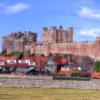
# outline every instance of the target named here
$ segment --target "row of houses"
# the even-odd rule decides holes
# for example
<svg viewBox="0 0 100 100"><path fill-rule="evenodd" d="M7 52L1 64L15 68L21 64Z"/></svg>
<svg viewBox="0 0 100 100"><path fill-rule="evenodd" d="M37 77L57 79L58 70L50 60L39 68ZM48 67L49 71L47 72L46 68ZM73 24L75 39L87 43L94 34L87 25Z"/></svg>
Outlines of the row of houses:
<svg viewBox="0 0 100 100"><path fill-rule="evenodd" d="M0 56L0 66L5 66L5 67L16 67L17 64L17 67L20 67L20 66L18 66L18 65L21 65L22 64L22 66L21 67L25 67L26 64L27 66L35 66L35 58L34 57L25 57L21 59L17 59L17 57L16 56ZM24 65L23 65L24 64Z"/></svg>
<svg viewBox="0 0 100 100"><path fill-rule="evenodd" d="M43 67L43 64L46 58L41 57L37 57L37 60L36 57L31 56L27 56L20 58L19 58L16 56L0 56L0 66L1 72L8 72L6 73L11 72L17 72L15 71L19 72L23 72L24 73L25 71L25 74L28 70L33 69L35 68L40 69Z"/></svg>
<svg viewBox="0 0 100 100"><path fill-rule="evenodd" d="M3 72L16 72L14 71L21 72L25 72L25 73L32 69L37 69L39 71L49 70L50 72L55 73L64 74L62 73L67 74L67 72L71 71L72 70L83 70L85 67L81 65L79 65L77 61L73 60L74 61L69 62L66 56L57 57L51 56L47 57L43 56L36 56L38 57L32 56L24 56L20 58L21 57L13 56L0 56L0 71Z"/></svg>
<svg viewBox="0 0 100 100"><path fill-rule="evenodd" d="M54 56L49 57L39 56L40 57L30 56L24 56L20 58L19 58L16 56L0 56L0 69L2 69L6 70L4 69L9 70L7 69L17 68L18 70L18 68L22 69L29 68L35 68L39 70L44 70L44 68L49 70L53 72L54 73L58 72L57 71L58 68L59 70L60 66L58 66L59 68L58 67L57 69L57 65L61 65L68 64L67 58L63 57L52 57Z"/></svg>

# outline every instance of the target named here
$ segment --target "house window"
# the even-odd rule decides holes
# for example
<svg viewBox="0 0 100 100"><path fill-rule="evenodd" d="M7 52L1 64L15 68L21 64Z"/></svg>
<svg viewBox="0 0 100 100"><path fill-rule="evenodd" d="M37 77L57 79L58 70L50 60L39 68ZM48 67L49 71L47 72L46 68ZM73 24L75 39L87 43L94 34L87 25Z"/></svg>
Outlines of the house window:
<svg viewBox="0 0 100 100"><path fill-rule="evenodd" d="M19 60L19 63L30 63L30 60Z"/></svg>
<svg viewBox="0 0 100 100"><path fill-rule="evenodd" d="M7 63L11 64L15 64L16 62L16 60L7 60Z"/></svg>
<svg viewBox="0 0 100 100"><path fill-rule="evenodd" d="M20 60L17 62L22 63L27 63L26 60Z"/></svg>
<svg viewBox="0 0 100 100"><path fill-rule="evenodd" d="M47 64L50 65L54 65L54 62L52 61L47 61Z"/></svg>
<svg viewBox="0 0 100 100"><path fill-rule="evenodd" d="M35 66L35 62L31 62L27 64L30 64L28 65Z"/></svg>
<svg viewBox="0 0 100 100"><path fill-rule="evenodd" d="M0 66L3 66L4 64L4 62L0 62Z"/></svg>

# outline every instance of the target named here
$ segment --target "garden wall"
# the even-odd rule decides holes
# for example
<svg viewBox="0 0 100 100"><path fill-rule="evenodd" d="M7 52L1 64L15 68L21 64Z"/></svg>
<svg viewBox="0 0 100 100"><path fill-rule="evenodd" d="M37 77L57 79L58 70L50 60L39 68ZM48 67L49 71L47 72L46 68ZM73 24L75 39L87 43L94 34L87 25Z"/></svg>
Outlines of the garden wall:
<svg viewBox="0 0 100 100"><path fill-rule="evenodd" d="M74 80L53 80L53 77L47 76L11 76L5 75L7 76L0 75L0 86L9 87L31 87L46 88L74 88L78 89L76 88L83 89L95 89L100 90L100 79L92 79L89 81L80 81L76 80L78 81Z"/></svg>

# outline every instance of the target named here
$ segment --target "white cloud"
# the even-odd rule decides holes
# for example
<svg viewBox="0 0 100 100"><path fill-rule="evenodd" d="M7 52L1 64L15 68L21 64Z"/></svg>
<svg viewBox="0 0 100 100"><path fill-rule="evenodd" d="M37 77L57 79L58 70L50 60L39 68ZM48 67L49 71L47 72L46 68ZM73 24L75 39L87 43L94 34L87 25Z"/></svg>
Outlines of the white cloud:
<svg viewBox="0 0 100 100"><path fill-rule="evenodd" d="M80 16L83 17L94 18L92 19L100 20L100 9L93 9L86 7L82 7L79 13Z"/></svg>
<svg viewBox="0 0 100 100"><path fill-rule="evenodd" d="M78 34L88 36L97 37L100 33L100 28L92 28L88 29L86 28L87 29L82 29L78 30Z"/></svg>
<svg viewBox="0 0 100 100"><path fill-rule="evenodd" d="M0 7L0 12L8 14L18 13L26 10L30 8L30 5L29 5L25 3L18 3L14 5L3 5L3 3Z"/></svg>

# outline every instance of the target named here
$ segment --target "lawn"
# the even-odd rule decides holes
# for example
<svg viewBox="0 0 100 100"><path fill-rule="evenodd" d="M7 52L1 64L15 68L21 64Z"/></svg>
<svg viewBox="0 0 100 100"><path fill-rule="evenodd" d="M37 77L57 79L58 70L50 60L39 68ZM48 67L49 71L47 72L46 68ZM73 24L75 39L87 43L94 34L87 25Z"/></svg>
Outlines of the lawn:
<svg viewBox="0 0 100 100"><path fill-rule="evenodd" d="M0 100L100 100L100 91L96 90L88 90L72 89L56 89L40 88L8 88L0 87Z"/></svg>

